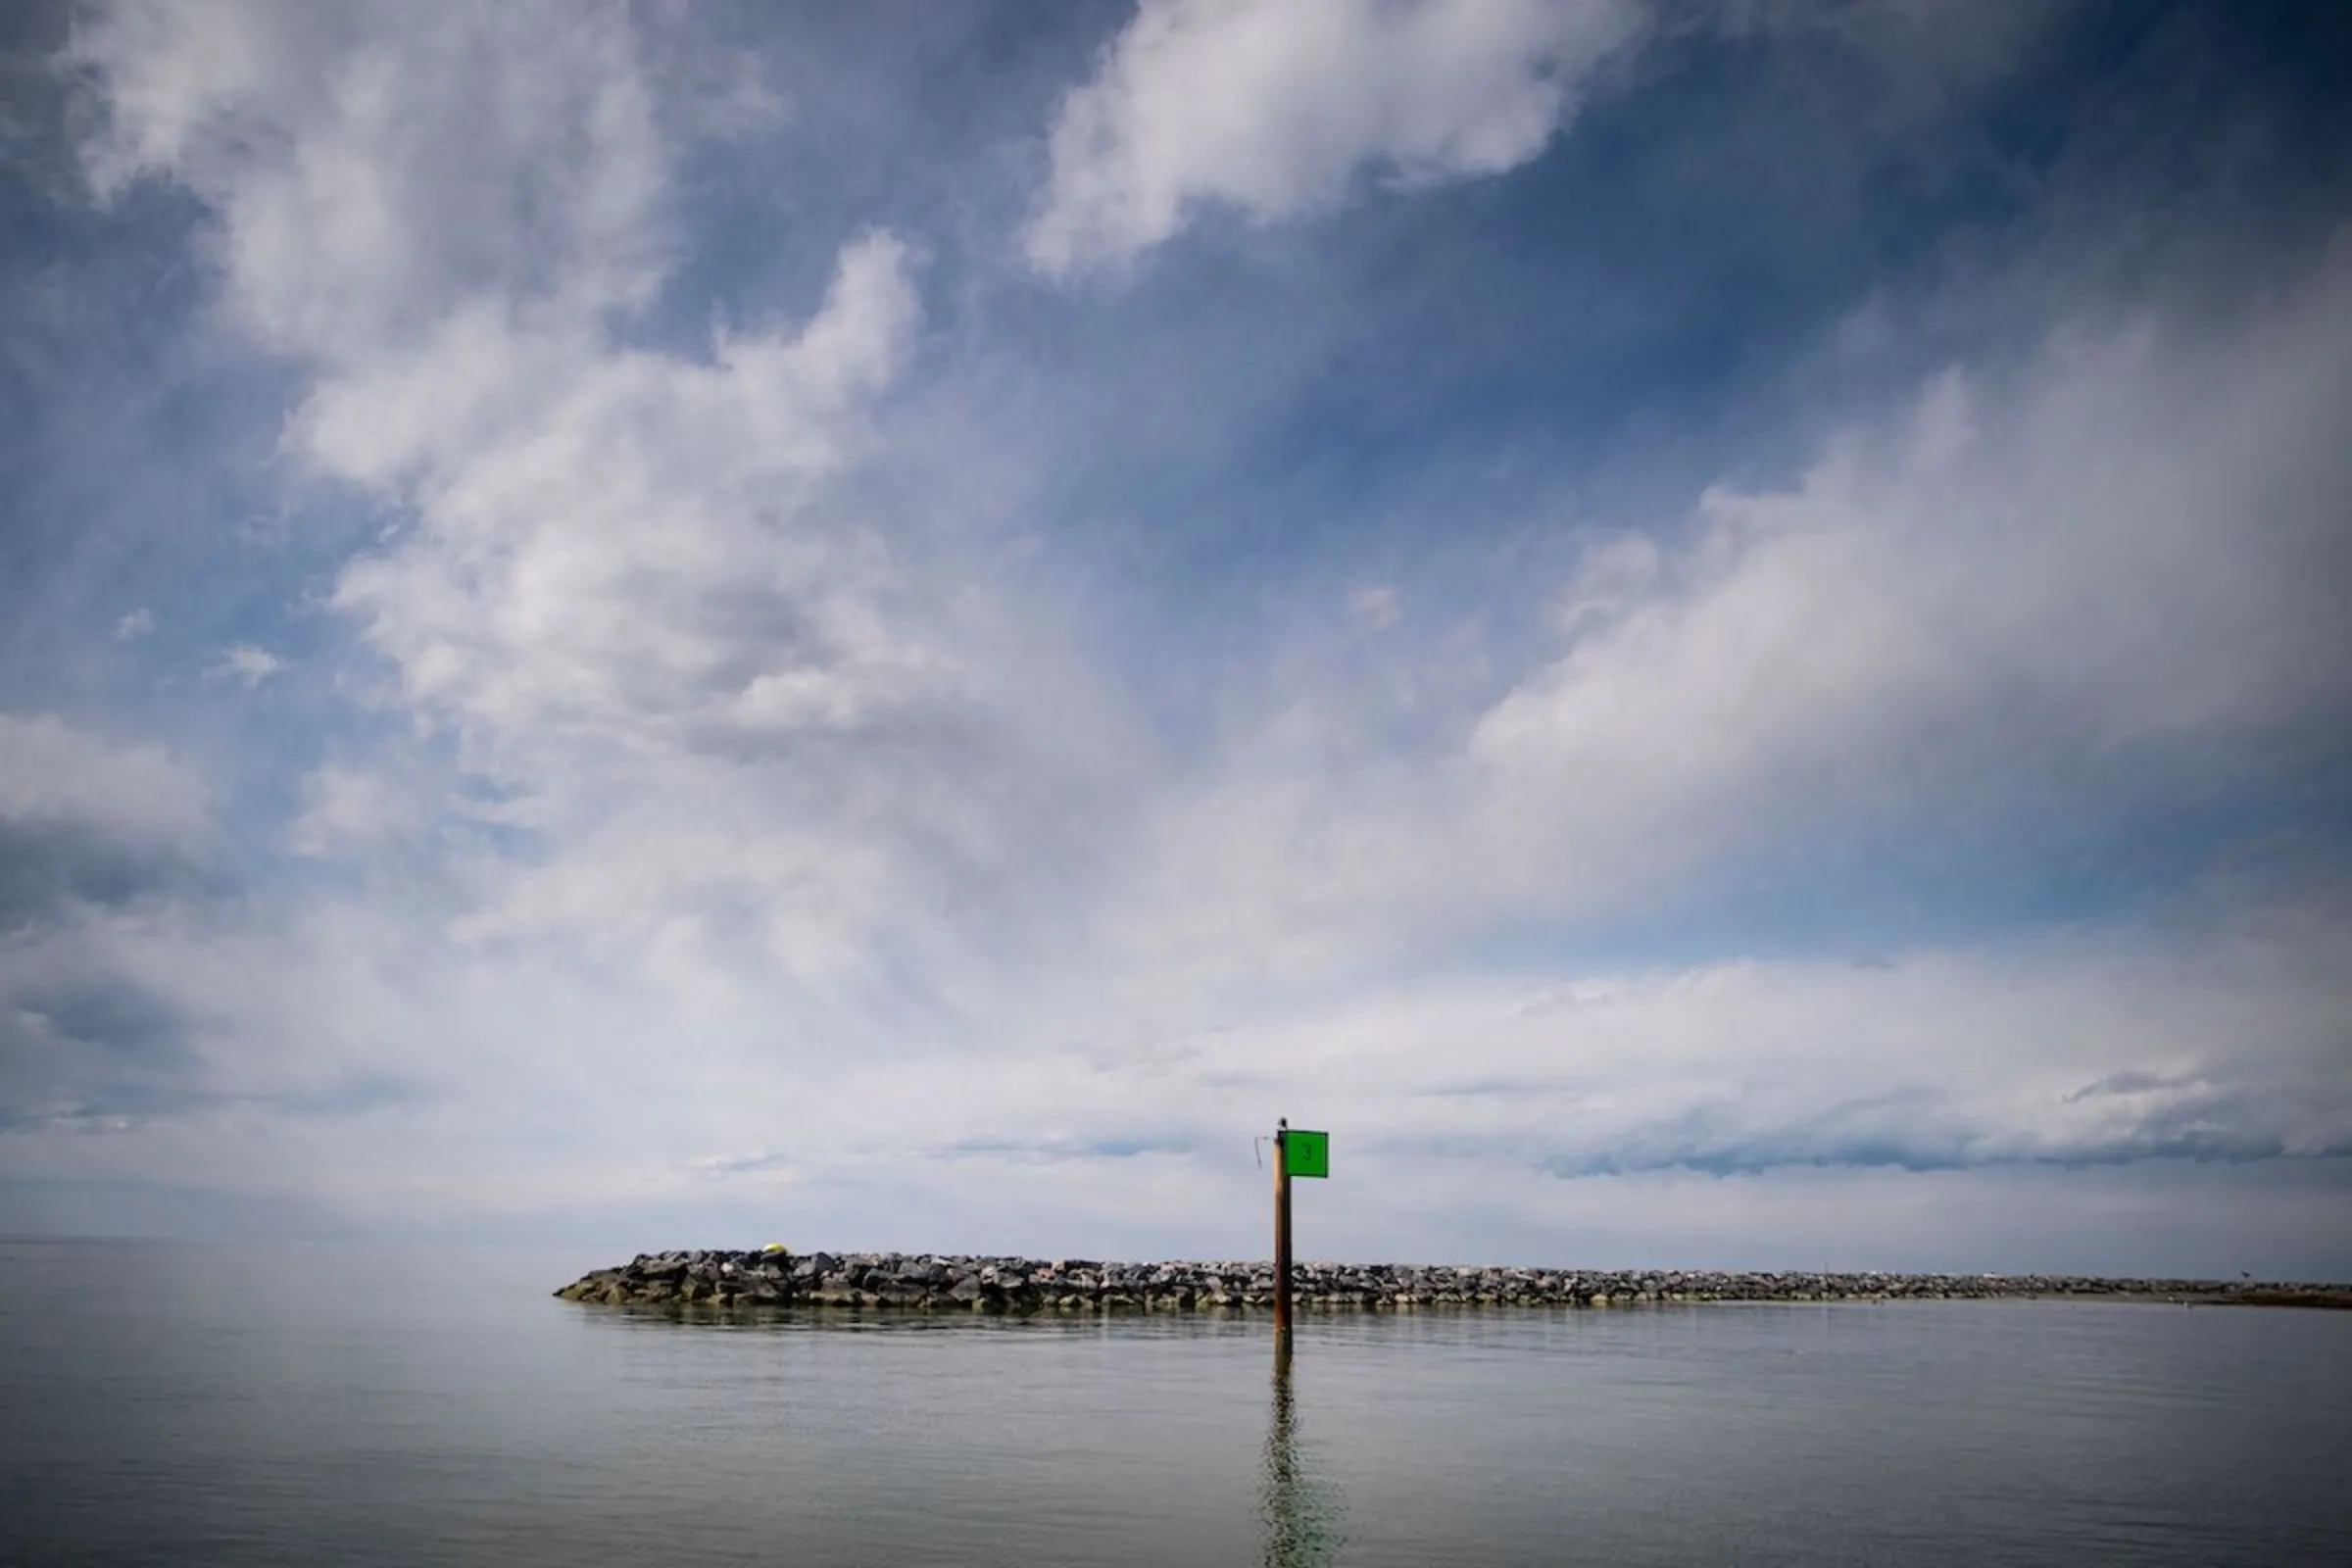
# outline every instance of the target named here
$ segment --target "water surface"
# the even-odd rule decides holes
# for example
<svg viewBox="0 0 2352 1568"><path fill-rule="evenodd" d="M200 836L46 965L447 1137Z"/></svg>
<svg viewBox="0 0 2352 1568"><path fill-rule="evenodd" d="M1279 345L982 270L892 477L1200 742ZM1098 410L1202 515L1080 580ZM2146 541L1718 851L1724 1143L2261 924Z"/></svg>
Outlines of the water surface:
<svg viewBox="0 0 2352 1568"><path fill-rule="evenodd" d="M556 1302L545 1294L596 1259L466 1250L227 1249L167 1244L0 1243L0 1559L11 1562L568 1564L627 1560L1118 1564L2352 1563L2352 1314L2103 1302L1836 1304L1308 1318L1283 1376L1263 1322L1208 1319L681 1322Z"/></svg>

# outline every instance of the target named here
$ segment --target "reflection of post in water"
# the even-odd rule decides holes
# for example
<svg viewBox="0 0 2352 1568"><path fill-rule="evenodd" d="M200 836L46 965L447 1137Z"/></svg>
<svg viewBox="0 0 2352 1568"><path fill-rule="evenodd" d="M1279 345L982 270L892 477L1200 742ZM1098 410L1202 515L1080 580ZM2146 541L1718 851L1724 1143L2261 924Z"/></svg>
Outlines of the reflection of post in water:
<svg viewBox="0 0 2352 1568"><path fill-rule="evenodd" d="M1298 1452L1290 1340L1286 1334L1277 1340L1270 1421L1263 1456L1261 1484L1261 1513L1265 1535L1260 1562L1266 1568L1300 1568L1333 1562L1338 1545L1339 1499L1335 1491L1301 1464Z"/></svg>

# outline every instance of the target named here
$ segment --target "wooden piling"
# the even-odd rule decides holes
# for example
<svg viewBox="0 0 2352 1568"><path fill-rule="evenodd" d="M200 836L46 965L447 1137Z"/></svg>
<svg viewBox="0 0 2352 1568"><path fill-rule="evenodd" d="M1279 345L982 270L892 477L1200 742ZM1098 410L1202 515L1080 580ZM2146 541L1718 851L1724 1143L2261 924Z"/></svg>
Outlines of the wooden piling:
<svg viewBox="0 0 2352 1568"><path fill-rule="evenodd" d="M1291 1182L1287 1158L1287 1117L1279 1121L1274 1143L1274 1216L1275 1326L1279 1354L1287 1352L1292 1323L1292 1273Z"/></svg>

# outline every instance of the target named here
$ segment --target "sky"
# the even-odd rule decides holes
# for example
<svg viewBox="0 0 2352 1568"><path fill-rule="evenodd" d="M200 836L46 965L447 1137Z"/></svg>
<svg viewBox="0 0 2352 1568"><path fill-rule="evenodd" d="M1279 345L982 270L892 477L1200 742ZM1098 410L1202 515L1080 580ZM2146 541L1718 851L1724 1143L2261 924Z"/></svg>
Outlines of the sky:
<svg viewBox="0 0 2352 1568"><path fill-rule="evenodd" d="M1274 1121L1331 1130L1333 1177L1298 1194L1301 1254L1385 1260L2352 1277L2352 12L2331 4L2042 0L1157 0L1103 4L26 3L0 11L0 1232L910 1250L1079 1256L1263 1256Z"/></svg>

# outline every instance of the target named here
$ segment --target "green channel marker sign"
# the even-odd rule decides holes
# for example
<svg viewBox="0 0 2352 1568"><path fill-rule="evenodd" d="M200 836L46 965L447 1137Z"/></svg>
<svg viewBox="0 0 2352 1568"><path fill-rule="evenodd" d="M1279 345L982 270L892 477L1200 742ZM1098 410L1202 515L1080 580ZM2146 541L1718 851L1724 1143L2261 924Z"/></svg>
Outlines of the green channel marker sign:
<svg viewBox="0 0 2352 1568"><path fill-rule="evenodd" d="M1285 1171L1293 1177L1329 1178L1329 1136L1327 1132L1291 1129L1284 1134Z"/></svg>

